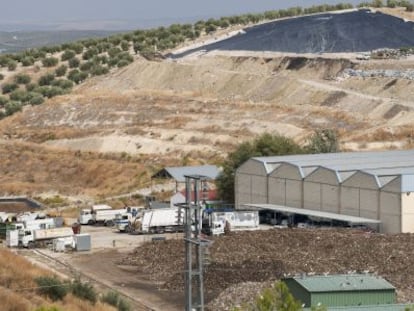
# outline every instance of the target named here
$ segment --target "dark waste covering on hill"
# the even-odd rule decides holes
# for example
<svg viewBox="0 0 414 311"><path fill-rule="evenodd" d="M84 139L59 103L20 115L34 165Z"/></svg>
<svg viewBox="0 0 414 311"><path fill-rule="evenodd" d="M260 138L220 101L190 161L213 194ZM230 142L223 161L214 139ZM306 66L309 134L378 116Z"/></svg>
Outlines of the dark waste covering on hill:
<svg viewBox="0 0 414 311"><path fill-rule="evenodd" d="M178 58L202 50L211 51L215 50L226 51L238 50L249 51L266 51L300 53L330 53L353 52L364 52L384 48L397 48L414 46L414 23L389 15L368 10L359 10L342 13L327 13L280 20L258 25L244 29L245 33L220 41L178 54L169 56Z"/></svg>

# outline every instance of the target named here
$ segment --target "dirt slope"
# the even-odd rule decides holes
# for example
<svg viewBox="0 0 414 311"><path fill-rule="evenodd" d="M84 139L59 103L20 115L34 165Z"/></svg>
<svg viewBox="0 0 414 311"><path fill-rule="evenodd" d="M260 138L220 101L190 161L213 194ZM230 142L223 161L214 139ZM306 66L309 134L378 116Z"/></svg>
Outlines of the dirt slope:
<svg viewBox="0 0 414 311"><path fill-rule="evenodd" d="M0 180L6 192L25 191L30 192L48 188L46 181L52 173L46 167L56 167L57 171L70 173L58 174L52 188L61 191L75 191L85 188L101 193L110 189L112 193L143 183L124 181L117 176L118 183L106 180L89 187L93 183L88 176L99 161L85 164L85 168L67 169L68 163L78 163L77 154L92 153L97 160L108 153L119 167L106 177L112 178L118 174L124 175L124 161L131 158L144 167L147 176L164 163L183 165L191 163L217 163L237 144L264 132L279 133L303 143L316 128L333 128L337 130L344 150L399 148L411 148L414 134L413 121L414 78L410 72L414 65L414 59L358 61L353 54L299 55L275 53L259 53L240 51L214 52L191 55L178 60L149 61L139 58L131 65L107 75L91 79L77 88L72 94L53 98L41 106L27 107L22 112L0 121L0 137L4 139L3 145L16 151L1 154L14 165L3 165ZM10 157L21 152L21 141L32 144L37 157L42 157L42 164L18 166L19 156ZM364 73L359 76L348 74L349 70ZM396 76L381 75L386 69ZM51 157L45 155L56 154L56 146L61 154ZM26 176L38 176L34 178L22 178Z"/></svg>

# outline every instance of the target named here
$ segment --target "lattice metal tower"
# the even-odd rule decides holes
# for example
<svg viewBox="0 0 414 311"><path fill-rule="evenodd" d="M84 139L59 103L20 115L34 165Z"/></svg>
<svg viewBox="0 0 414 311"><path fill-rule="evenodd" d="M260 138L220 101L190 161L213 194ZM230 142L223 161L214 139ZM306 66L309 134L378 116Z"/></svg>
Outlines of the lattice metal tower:
<svg viewBox="0 0 414 311"><path fill-rule="evenodd" d="M184 225L185 256L185 311L204 311L204 305L203 271L204 258L204 248L206 245L205 241L201 238L202 220L202 207L200 199L200 194L202 190L201 185L205 183L207 179L207 177L199 175L191 175L185 176L186 182L186 202L183 206L185 210Z"/></svg>

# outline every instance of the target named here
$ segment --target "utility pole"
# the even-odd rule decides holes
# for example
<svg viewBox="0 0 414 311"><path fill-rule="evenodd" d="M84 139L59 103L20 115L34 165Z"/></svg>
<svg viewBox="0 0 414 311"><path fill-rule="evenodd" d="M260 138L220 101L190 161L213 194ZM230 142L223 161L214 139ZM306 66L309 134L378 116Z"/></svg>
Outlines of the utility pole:
<svg viewBox="0 0 414 311"><path fill-rule="evenodd" d="M185 209L184 224L185 258L185 311L204 311L204 297L203 278L204 248L207 244L201 239L202 219L202 208L200 199L201 185L206 182L207 177L199 175L191 175L185 176L186 184L186 203L183 205Z"/></svg>

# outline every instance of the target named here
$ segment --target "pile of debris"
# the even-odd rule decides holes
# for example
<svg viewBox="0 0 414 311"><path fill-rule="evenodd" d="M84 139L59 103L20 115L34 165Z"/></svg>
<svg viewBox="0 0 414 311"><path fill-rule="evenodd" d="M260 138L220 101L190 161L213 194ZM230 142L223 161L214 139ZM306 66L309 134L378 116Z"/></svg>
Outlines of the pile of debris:
<svg viewBox="0 0 414 311"><path fill-rule="evenodd" d="M226 309L222 304L226 302L226 308L244 301L251 301L257 294L258 285L253 290L239 291L237 302L230 289L250 282L272 282L285 276L306 273L343 273L368 271L380 275L390 281L398 289L398 301L407 302L414 297L414 258L413 254L414 236L409 234L388 235L368 233L354 230L338 229L309 230L305 229L273 229L265 231L241 232L215 238L210 248L211 264L206 267L205 278L206 299L212 305L220 304L220 309ZM183 291L184 287L184 241L168 240L162 242L148 243L138 248L122 260L122 265L135 265L142 272L147 274L155 280L164 282L163 289Z"/></svg>
<svg viewBox="0 0 414 311"><path fill-rule="evenodd" d="M380 70L382 69L372 70L359 70L348 68L341 72L338 76L341 79L345 79L351 77L355 77L370 78L375 77L386 78L403 79L414 80L414 70L410 69L411 70L393 70L387 69Z"/></svg>

